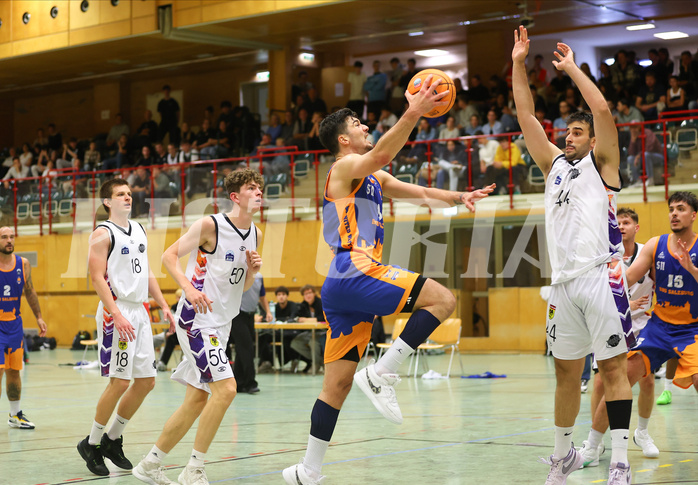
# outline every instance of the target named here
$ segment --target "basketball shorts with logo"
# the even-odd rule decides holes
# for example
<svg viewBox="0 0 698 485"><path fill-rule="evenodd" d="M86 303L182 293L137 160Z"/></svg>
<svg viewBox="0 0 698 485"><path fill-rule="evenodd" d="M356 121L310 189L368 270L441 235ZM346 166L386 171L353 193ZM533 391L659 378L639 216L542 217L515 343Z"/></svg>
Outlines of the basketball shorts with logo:
<svg viewBox="0 0 698 485"><path fill-rule="evenodd" d="M149 314L142 303L128 302L121 300L116 300L117 307L125 319L129 321L134 329L135 339L131 341L120 337L119 333L114 324L113 317L104 308L102 302L99 303L96 317L98 335L101 376L112 377L129 380L133 378L144 378L155 377L157 374L152 332Z"/></svg>
<svg viewBox="0 0 698 485"><path fill-rule="evenodd" d="M680 387L686 389L692 385L692 376L698 373L698 323L694 323L678 325L667 323L653 314L648 323L639 334L637 343L628 354L629 358L638 353L642 356L645 368L645 375L658 368L671 358L678 357L678 365L673 382Z"/></svg>
<svg viewBox="0 0 698 485"><path fill-rule="evenodd" d="M411 312L425 280L423 276L397 266L385 265L358 251L339 251L332 261L329 273L323 285L321 294L324 312L329 326L326 341L324 361L328 363L341 359L351 350L357 346L359 359L370 339L374 316L385 316L401 312Z"/></svg>
<svg viewBox="0 0 698 485"><path fill-rule="evenodd" d="M6 321L0 322L0 369L22 370L23 366L24 340L22 321L20 318L14 321Z"/></svg>
<svg viewBox="0 0 698 485"><path fill-rule="evenodd" d="M627 352L628 346L626 341L632 334L627 289L623 279L622 271L619 279L616 266L612 268L607 264L602 264L571 280L552 286L548 308L546 332L548 345L555 357L562 360L573 360L580 359L593 352L597 360L605 360Z"/></svg>
<svg viewBox="0 0 698 485"><path fill-rule="evenodd" d="M178 314L177 318L178 324L176 330L177 336L183 355L183 359L172 374L172 379L183 384L192 386L210 393L209 383L235 377L225 352L231 328L232 320L227 324L221 327L194 329L187 329L182 325Z"/></svg>

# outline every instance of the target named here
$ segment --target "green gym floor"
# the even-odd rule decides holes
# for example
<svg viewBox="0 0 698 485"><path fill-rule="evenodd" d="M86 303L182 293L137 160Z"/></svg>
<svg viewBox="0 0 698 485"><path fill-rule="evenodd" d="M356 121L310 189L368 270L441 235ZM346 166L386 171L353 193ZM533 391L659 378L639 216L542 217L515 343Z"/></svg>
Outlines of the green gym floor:
<svg viewBox="0 0 698 485"><path fill-rule="evenodd" d="M404 377L396 391L405 422L397 427L381 417L364 395L354 388L344 405L323 469L328 485L379 484L543 484L549 468L536 460L552 453L554 379L552 358L539 355L462 355L466 374L491 373L508 375L502 379L462 379L456 361L451 379L431 380ZM36 430L20 430L7 427L0 434L0 485L86 483L141 484L127 472L113 468L110 477L96 477L87 470L75 447L89 432L97 401L107 382L95 369L76 370L62 364L79 361L83 352L59 349L32 353L23 373L22 409L36 425ZM208 451L206 469L210 483L282 484L281 470L302 458L308 435L310 411L322 385L322 376L284 373L257 376L261 393L237 395ZM676 389L672 405L655 407L649 430L661 452L658 459L646 459L631 441L629 454L634 484L698 484L698 392ZM124 432L124 453L135 464L151 449L166 420L183 399L184 387L170 380L169 373L158 373L155 387ZM175 480L188 459L195 433L193 428L167 458L169 479ZM579 470L569 477L568 485L606 483L610 450L602 458L600 467ZM590 426L589 394L584 394L573 441L580 446ZM429 368L445 374L449 356L429 356ZM7 413L9 409L3 385L0 412ZM634 429L638 417L635 413L630 427ZM656 395L660 394L661 381L657 381ZM610 449L610 435L604 441Z"/></svg>

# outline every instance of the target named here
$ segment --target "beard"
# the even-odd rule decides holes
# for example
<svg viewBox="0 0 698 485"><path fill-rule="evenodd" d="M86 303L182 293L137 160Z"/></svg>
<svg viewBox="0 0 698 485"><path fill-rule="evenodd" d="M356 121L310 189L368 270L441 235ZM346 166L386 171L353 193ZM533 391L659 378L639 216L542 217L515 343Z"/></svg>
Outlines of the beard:
<svg viewBox="0 0 698 485"><path fill-rule="evenodd" d="M12 254L14 251L14 246L10 246L9 249L6 247L4 247L0 248L0 253L2 253L8 255Z"/></svg>

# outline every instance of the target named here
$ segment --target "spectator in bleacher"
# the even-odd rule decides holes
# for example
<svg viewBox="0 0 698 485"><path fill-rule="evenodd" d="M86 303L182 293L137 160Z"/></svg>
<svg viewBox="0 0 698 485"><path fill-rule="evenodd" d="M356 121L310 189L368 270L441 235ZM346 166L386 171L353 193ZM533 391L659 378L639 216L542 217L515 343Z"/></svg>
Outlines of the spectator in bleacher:
<svg viewBox="0 0 698 485"><path fill-rule="evenodd" d="M293 113L290 109L284 112L284 121L282 125L281 133L280 138L283 138L285 145L293 145L293 140L294 122Z"/></svg>
<svg viewBox="0 0 698 485"><path fill-rule="evenodd" d="M490 77L489 82L489 91L492 99L496 100L499 95L504 95L505 101L508 96L508 88L506 82L497 75L495 74Z"/></svg>
<svg viewBox="0 0 698 485"><path fill-rule="evenodd" d="M657 83L662 86L668 86L668 78L671 73L666 71L667 67L666 64L660 62L659 54L657 49L651 48L648 52L648 58L652 63L652 64L644 68L644 73L653 72L655 75Z"/></svg>
<svg viewBox="0 0 698 485"><path fill-rule="evenodd" d="M347 103L347 107L356 113L359 118L363 118L363 115L365 103L363 86L367 78L366 74L362 72L363 64L362 62L358 60L354 62L353 71L348 74L347 81L350 85L349 90L349 98Z"/></svg>
<svg viewBox="0 0 698 485"><path fill-rule="evenodd" d="M655 75L652 71L648 71L645 75L645 84L638 92L636 98L636 106L642 113L646 120L656 120L659 114L663 111L666 106L666 87L657 84Z"/></svg>
<svg viewBox="0 0 698 485"><path fill-rule="evenodd" d="M476 75L471 76L468 91L468 98L479 110L483 110L486 104L490 98L490 94L488 88L482 83L479 74L474 74Z"/></svg>
<svg viewBox="0 0 698 485"><path fill-rule="evenodd" d="M542 110L547 113L547 104L543 96L539 94L539 90L532 84L528 85L533 98L534 105L534 109L538 110Z"/></svg>
<svg viewBox="0 0 698 485"><path fill-rule="evenodd" d="M400 80L400 86L403 93L407 90L410 80L417 74L418 70L416 64L415 58L409 58L407 61L407 70L403 75Z"/></svg>
<svg viewBox="0 0 698 485"><path fill-rule="evenodd" d="M144 167L148 168L156 163L156 161L151 152L151 148L147 145L142 147L141 151L141 155L138 159L134 165L134 167Z"/></svg>
<svg viewBox="0 0 698 485"><path fill-rule="evenodd" d="M585 62L580 65L580 70L585 73L588 78L595 84L598 82L591 72L590 67L588 63Z"/></svg>
<svg viewBox="0 0 698 485"><path fill-rule="evenodd" d="M498 135L503 133L503 128L501 123L498 119L497 113L494 109L490 109L487 113L487 122L482 127L482 133L486 135Z"/></svg>
<svg viewBox="0 0 698 485"><path fill-rule="evenodd" d="M389 87L388 85L389 99L388 101L390 110L397 115L401 114L405 98L404 95L404 91L401 87L400 82L405 72L404 66L399 61L398 57L393 57L390 61L391 69L387 72Z"/></svg>
<svg viewBox="0 0 698 485"><path fill-rule="evenodd" d="M167 151L164 158L164 163L170 165L174 165L180 163L180 153L181 153L173 143L169 143L167 147Z"/></svg>
<svg viewBox="0 0 698 485"><path fill-rule="evenodd" d="M182 141L180 148L179 156L178 157L179 163L186 163L199 160L199 156L198 152L193 149L192 144L188 141Z"/></svg>
<svg viewBox="0 0 698 485"><path fill-rule="evenodd" d="M568 88L572 87L572 80L564 71L555 69L555 77L550 82L547 89L547 97L550 102L554 103L565 97L565 94Z"/></svg>
<svg viewBox="0 0 698 485"><path fill-rule="evenodd" d="M106 140L106 144L107 148L111 151L116 149L116 145L118 141L122 135L129 135L130 131L128 125L123 122L122 114L118 112L115 116L115 123L110 129Z"/></svg>
<svg viewBox="0 0 698 485"><path fill-rule="evenodd" d="M642 140L640 136L644 130L644 167L648 186L654 185L654 164L662 165L664 160L663 148L659 140L653 132L647 128L643 128L643 125L638 124L630 126L630 142L628 149L627 165L630 169L632 176L632 185L642 185L642 180L640 177L643 171Z"/></svg>
<svg viewBox="0 0 698 485"><path fill-rule="evenodd" d="M204 149L213 145L214 144L215 132L212 130L210 122L207 118L202 121L202 126L200 130L196 135L196 139L193 144L193 148L197 150L204 160L207 156Z"/></svg>
<svg viewBox="0 0 698 485"><path fill-rule="evenodd" d="M153 166L152 169L154 196L157 200L158 198L169 199L177 195L170 184L172 181L165 171L157 166ZM162 207L156 207L156 214L161 215L165 215Z"/></svg>
<svg viewBox="0 0 698 485"><path fill-rule="evenodd" d="M386 97L387 75L380 71L380 61L377 60L373 62L373 74L367 78L363 88L366 93L368 101L368 111L374 112L377 117L380 115L380 111L382 107L386 102Z"/></svg>
<svg viewBox="0 0 698 485"><path fill-rule="evenodd" d="M271 140L275 141L278 138L282 136L282 126L279 117L278 113L271 113L269 120L269 125L266 132L269 136Z"/></svg>
<svg viewBox="0 0 698 485"><path fill-rule="evenodd" d="M540 86L544 86L548 84L548 77L547 70L543 67L543 63L544 57L540 54L534 55L534 63L531 70L535 72L536 76L535 77L537 82Z"/></svg>
<svg viewBox="0 0 698 485"><path fill-rule="evenodd" d="M566 100L561 100L558 104L558 109L559 115L553 122L552 127L554 130L554 138L556 141L557 146L561 148L565 146L565 135L567 128L567 119L572 112L576 111L576 107L572 106L572 108Z"/></svg>
<svg viewBox="0 0 698 485"><path fill-rule="evenodd" d="M89 144L89 148L85 151L84 158L84 166L86 170L96 170L100 164L101 160L101 156L100 152L96 148L96 144L93 140ZM123 136L128 136L124 134Z"/></svg>
<svg viewBox="0 0 698 485"><path fill-rule="evenodd" d="M617 124L623 124L635 122L640 122L644 121L644 117L638 108L634 106L630 105L629 101L625 98L622 98L617 101L616 107L618 115L617 120ZM623 128L621 129L627 130L627 128Z"/></svg>
<svg viewBox="0 0 698 485"><path fill-rule="evenodd" d="M659 65L664 65L664 70L668 76L672 75L674 72L674 63L671 59L667 48L663 47L658 49L659 61ZM668 81L668 77L667 79L666 83Z"/></svg>
<svg viewBox="0 0 698 485"><path fill-rule="evenodd" d="M478 114L473 114L470 118L469 123L464 129L465 134L468 136L474 136L478 132L482 132L482 127L480 124L480 118Z"/></svg>
<svg viewBox="0 0 698 485"><path fill-rule="evenodd" d="M687 99L685 90L679 85L679 80L677 76L673 75L669 79L669 88L666 95L667 103L666 111L678 111L685 110L687 106Z"/></svg>
<svg viewBox="0 0 698 485"><path fill-rule="evenodd" d="M317 89L313 87L307 91L307 98L302 106L304 107L309 114L318 112L323 113L327 113L327 107L325 101L319 98L318 94Z"/></svg>
<svg viewBox="0 0 698 485"><path fill-rule="evenodd" d="M48 137L45 136L43 128L37 128L37 136L33 142L33 146L36 152L38 147L38 151L40 151L48 148Z"/></svg>
<svg viewBox="0 0 698 485"><path fill-rule="evenodd" d="M276 153L277 153L272 159L270 163L270 173L275 175L283 173L290 176L290 157L287 155L277 154L285 152L282 150L277 150ZM283 147L285 144L283 138L278 138L276 141L276 147Z"/></svg>
<svg viewBox="0 0 698 485"><path fill-rule="evenodd" d="M219 126L221 121L225 121L227 125L231 125L234 121L234 115L232 111L232 104L229 100L225 100L220 103L220 109L221 111L219 115L214 124L212 120L211 126Z"/></svg>
<svg viewBox="0 0 698 485"><path fill-rule="evenodd" d="M62 154L57 161L57 168L59 169L74 168L73 160L79 159L78 154L77 139L74 137L72 137L67 144L63 144Z"/></svg>
<svg viewBox="0 0 698 485"><path fill-rule="evenodd" d="M153 165L159 165L167 163L167 151L162 143L159 142L154 145L154 149L152 155L154 159Z"/></svg>
<svg viewBox="0 0 698 485"><path fill-rule="evenodd" d="M308 150L324 150L324 147L320 141L319 134L320 124L325 116L324 112L317 111L313 113L311 120L312 126L308 136L307 142Z"/></svg>
<svg viewBox="0 0 698 485"><path fill-rule="evenodd" d="M117 143L115 156L104 160L101 169L106 170L118 169L128 164L128 136L124 134L119 139Z"/></svg>
<svg viewBox="0 0 698 485"><path fill-rule="evenodd" d="M457 127L453 116L448 116L445 124L440 127L438 138L441 140L456 138L460 137L460 131ZM446 145L446 141L440 141L441 144L445 146Z"/></svg>
<svg viewBox="0 0 698 485"><path fill-rule="evenodd" d="M148 173L144 166L138 166L135 171L135 176L129 183L132 193L132 204L131 217L134 218L146 213L146 206L145 201L150 195L150 178L148 177ZM143 147L144 151L147 147Z"/></svg>
<svg viewBox="0 0 698 485"><path fill-rule="evenodd" d="M502 129L504 133L510 132L519 131L518 124L514 113L505 94L498 94L494 104L491 108L495 108L495 112L500 113L499 120L502 126Z"/></svg>
<svg viewBox="0 0 698 485"><path fill-rule="evenodd" d="M302 108L298 112L298 119L295 121L293 131L293 139L292 144L298 147L302 151L308 151L308 137L309 133L312 128L312 122L310 121L308 111Z"/></svg>
<svg viewBox="0 0 698 485"><path fill-rule="evenodd" d="M373 144L377 143L381 136L397 123L397 117L388 106L382 106L380 117L377 121L372 118L375 116L371 111L371 123L366 125L369 127L369 133L371 133L373 137Z"/></svg>
<svg viewBox="0 0 698 485"><path fill-rule="evenodd" d="M30 176L30 172L29 167L22 165L18 156L15 156L12 161L13 162L13 166L9 168L9 169L3 178L3 181L5 189L10 189L9 179L22 179Z"/></svg>
<svg viewBox="0 0 698 485"><path fill-rule="evenodd" d="M430 125L427 118L422 117L419 121L415 141L428 141L436 139L436 129ZM428 144L426 143L419 143L413 145L407 155L406 163L414 163L426 161L426 155Z"/></svg>
<svg viewBox="0 0 698 485"><path fill-rule="evenodd" d="M496 182L500 194L507 194L509 181L509 167L512 166L512 182L514 185L514 194L521 194L521 184L526 174L526 164L522 157L519 149L515 143L510 143L509 137L503 136L496 139L499 145L496 151L494 159L492 164L486 168L485 176L486 178L485 185L489 185Z"/></svg>
<svg viewBox="0 0 698 485"><path fill-rule="evenodd" d="M23 166L28 168L32 166L34 155L28 143L24 143L22 146L22 153L19 155L20 161Z"/></svg>
<svg viewBox="0 0 698 485"><path fill-rule="evenodd" d="M614 87L612 74L609 66L604 62L602 62L599 67L600 78L597 81L597 85L599 89L604 95L606 99L618 99L618 94Z"/></svg>
<svg viewBox="0 0 698 485"><path fill-rule="evenodd" d="M152 118L152 112L149 110L144 110L144 120L139 127L137 131L137 146L141 147L146 145L150 145L158 141L158 125Z"/></svg>
<svg viewBox="0 0 698 485"><path fill-rule="evenodd" d="M182 122L181 126L180 135L180 145L186 141L191 144L196 140L196 135L191 129L187 122Z"/></svg>
<svg viewBox="0 0 698 485"><path fill-rule="evenodd" d="M265 133L262 137L260 144L250 153L249 168L256 170L265 175L272 175L271 170L270 156L273 152L265 151L275 147L275 145L269 134ZM242 168L247 168L248 164L244 160L238 164ZM262 169L260 169L260 160L262 160ZM262 154L262 158L258 157ZM264 157L265 154L269 156Z"/></svg>
<svg viewBox="0 0 698 485"><path fill-rule="evenodd" d="M448 190L456 191L458 186L459 178L463 177L467 168L467 156L462 145L453 140L449 140L446 144L446 148L439 158L438 163L440 169L436 174L436 187L440 189L445 189L448 184Z"/></svg>
<svg viewBox="0 0 698 485"><path fill-rule="evenodd" d="M214 109L212 105L210 105L206 107L204 111L204 115L203 119L210 121L208 122L212 124L215 120L214 113Z"/></svg>
<svg viewBox="0 0 698 485"><path fill-rule="evenodd" d="M62 134L56 130L55 124L51 123L48 125L47 142L48 148L60 152L63 147Z"/></svg>
<svg viewBox="0 0 698 485"><path fill-rule="evenodd" d="M678 80L678 84L685 90L689 109L695 109L694 105L697 97L698 97L698 61L695 61L689 51L684 51L681 53Z"/></svg>
<svg viewBox="0 0 698 485"><path fill-rule="evenodd" d="M306 94L309 89L313 88L313 84L308 80L308 74L306 70L302 70L298 72L297 79L296 83L292 85L292 99L296 99L298 95L302 95L305 99Z"/></svg>
<svg viewBox="0 0 698 485"><path fill-rule="evenodd" d="M634 66L629 62L626 51L622 49L617 52L615 57L615 61L610 69L614 90L617 96L622 97L627 97L633 95L637 82L638 84L637 72Z"/></svg>
<svg viewBox="0 0 698 485"><path fill-rule="evenodd" d="M170 96L171 89L169 85L164 85L162 89L163 93L163 98L158 102L157 110L161 117L158 134L158 141L162 141L165 136L169 134L169 141L178 145L179 143L179 118L180 108L178 102Z"/></svg>
<svg viewBox="0 0 698 485"><path fill-rule="evenodd" d="M226 122L222 119L219 122L218 127L213 137L209 139L199 151L201 158L204 160L219 158L224 158L228 155L230 146L229 142L230 134L228 130Z"/></svg>
<svg viewBox="0 0 698 485"><path fill-rule="evenodd" d="M479 111L475 105L470 103L467 91L458 95L454 108L449 112L456 119L456 126L460 129L465 129L469 124L472 116L475 115L480 116Z"/></svg>
<svg viewBox="0 0 698 485"><path fill-rule="evenodd" d="M17 155L15 147L10 147L8 155L3 162L2 167L0 171L0 177L4 177L7 172L13 165L13 160Z"/></svg>
<svg viewBox="0 0 698 485"><path fill-rule="evenodd" d="M36 164L30 167L30 172L32 177L40 177L44 172L47 168L49 160L49 155L45 149L40 152ZM55 154L55 150L50 153ZM55 159L53 165L55 168Z"/></svg>

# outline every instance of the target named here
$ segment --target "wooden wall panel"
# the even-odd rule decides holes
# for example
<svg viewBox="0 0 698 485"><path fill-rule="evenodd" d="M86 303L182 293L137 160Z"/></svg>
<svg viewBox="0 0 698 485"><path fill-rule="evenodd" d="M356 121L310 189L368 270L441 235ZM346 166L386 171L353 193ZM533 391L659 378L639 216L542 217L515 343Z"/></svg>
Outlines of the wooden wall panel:
<svg viewBox="0 0 698 485"><path fill-rule="evenodd" d="M111 127L114 123L114 116L120 111L121 101L120 99L121 89L120 83L117 82L107 83L95 85L93 97L94 101L93 112L93 128L94 134L102 132L108 132ZM102 119L102 111L108 111L109 115L107 119Z"/></svg>
<svg viewBox="0 0 698 485"><path fill-rule="evenodd" d="M12 28L14 17L12 14L12 6L10 2L0 2L0 18L2 21L2 25L0 28L0 43L9 42L12 38Z"/></svg>
<svg viewBox="0 0 698 485"><path fill-rule="evenodd" d="M69 47L69 37L68 32L63 32L54 34L15 41L11 44L12 48L11 56L20 56L45 51L48 44L55 48Z"/></svg>
<svg viewBox="0 0 698 485"><path fill-rule="evenodd" d="M42 6L37 19L39 23L39 35L47 35L67 31L69 27L69 0L54 0L50 2L41 2ZM58 7L58 14L55 19L50 16L50 11L53 6Z"/></svg>
<svg viewBox="0 0 698 485"><path fill-rule="evenodd" d="M132 6L132 0L120 0L119 4L113 7L110 2L105 2L99 12L99 20L100 24L104 24L124 20L130 19Z"/></svg>
<svg viewBox="0 0 698 485"><path fill-rule="evenodd" d="M70 4L70 29L73 30L96 26L100 23L100 11L102 7L112 6L107 2L97 2L93 1L89 3L89 9L85 12L81 12L81 1L72 1Z"/></svg>
<svg viewBox="0 0 698 485"><path fill-rule="evenodd" d="M157 16L157 12L158 4L155 0L140 0L136 1L131 1L131 14L132 18L144 17L151 16Z"/></svg>
<svg viewBox="0 0 698 485"><path fill-rule="evenodd" d="M520 323L520 349L523 351L534 351L545 352L547 301L546 303L540 296L540 288L519 288L519 309L518 320Z"/></svg>
<svg viewBox="0 0 698 485"><path fill-rule="evenodd" d="M32 0L16 0L11 2L12 12L12 20L11 24L12 32L12 40L21 40L36 37L40 35L40 23L39 19L41 12L44 8L45 2L39 2ZM30 14L31 18L28 24L22 23L22 16L26 12Z"/></svg>
<svg viewBox="0 0 698 485"><path fill-rule="evenodd" d="M69 42L71 46L98 42L106 40L129 36L132 32L132 28L131 21L127 19L121 21L113 22L106 24L99 24L79 29L70 29Z"/></svg>

